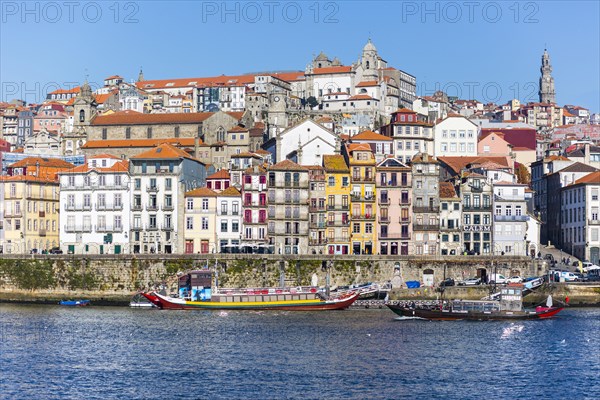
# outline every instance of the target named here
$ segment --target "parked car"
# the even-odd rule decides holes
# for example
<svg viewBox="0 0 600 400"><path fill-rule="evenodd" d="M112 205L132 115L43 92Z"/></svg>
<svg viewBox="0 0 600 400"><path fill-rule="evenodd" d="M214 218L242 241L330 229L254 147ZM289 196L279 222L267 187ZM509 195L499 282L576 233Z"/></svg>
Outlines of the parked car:
<svg viewBox="0 0 600 400"><path fill-rule="evenodd" d="M589 270L587 269L593 268L591 269L599 268L598 265L593 264L593 263L588 261L584 261L583 263L582 261L582 268L585 270Z"/></svg>
<svg viewBox="0 0 600 400"><path fill-rule="evenodd" d="M56 247L52 248L49 252L49 254L63 254L63 251L59 248L61 247Z"/></svg>
<svg viewBox="0 0 600 400"><path fill-rule="evenodd" d="M523 282L523 278L519 276L513 276L507 279L507 283L521 283Z"/></svg>
<svg viewBox="0 0 600 400"><path fill-rule="evenodd" d="M565 282L573 282L578 281L579 278L575 273L571 272L561 272L560 278L561 277L562 279L563 277Z"/></svg>
<svg viewBox="0 0 600 400"><path fill-rule="evenodd" d="M464 286L479 285L481 284L481 279L477 277L472 277L474 278L469 278L464 280L464 281L458 283L458 285Z"/></svg>
<svg viewBox="0 0 600 400"><path fill-rule="evenodd" d="M504 276L500 274L491 274L489 278L489 283L492 284L503 284L507 283L507 278Z"/></svg>
<svg viewBox="0 0 600 400"><path fill-rule="evenodd" d="M455 286L455 282L453 279L449 278L448 278L438 284L440 287L444 287Z"/></svg>

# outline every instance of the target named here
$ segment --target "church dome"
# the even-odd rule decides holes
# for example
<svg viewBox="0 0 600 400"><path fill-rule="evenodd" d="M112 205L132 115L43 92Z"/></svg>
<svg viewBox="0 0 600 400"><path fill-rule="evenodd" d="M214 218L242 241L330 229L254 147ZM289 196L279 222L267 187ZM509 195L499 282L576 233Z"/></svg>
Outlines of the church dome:
<svg viewBox="0 0 600 400"><path fill-rule="evenodd" d="M377 51L376 47L375 47L371 41L371 40L369 37L368 43L364 46L363 50L364 52L369 51Z"/></svg>

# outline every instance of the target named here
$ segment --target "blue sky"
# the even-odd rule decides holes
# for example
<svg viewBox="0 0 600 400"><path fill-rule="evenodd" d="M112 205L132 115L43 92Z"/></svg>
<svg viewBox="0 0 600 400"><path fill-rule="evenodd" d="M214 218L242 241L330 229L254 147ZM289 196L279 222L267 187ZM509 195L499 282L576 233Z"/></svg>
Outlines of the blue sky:
<svg viewBox="0 0 600 400"><path fill-rule="evenodd" d="M371 37L380 54L391 65L417 76L419 95L430 94L437 89L446 89L448 94L485 101L504 102L514 97L524 101L536 101L541 55L546 45L553 65L558 104L580 104L594 112L600 112L600 7L598 1L458 1L454 2L392 1L271 1L233 2L210 1L166 2L160 1L120 2L82 1L68 6L61 1L45 3L1 0L0 49L1 101L20 96L33 103L43 97L47 89L82 81L87 73L93 84L112 74L119 74L128 80L135 79L141 65L147 79L206 76L270 70L302 70L320 50L348 65L357 59L367 39Z"/></svg>

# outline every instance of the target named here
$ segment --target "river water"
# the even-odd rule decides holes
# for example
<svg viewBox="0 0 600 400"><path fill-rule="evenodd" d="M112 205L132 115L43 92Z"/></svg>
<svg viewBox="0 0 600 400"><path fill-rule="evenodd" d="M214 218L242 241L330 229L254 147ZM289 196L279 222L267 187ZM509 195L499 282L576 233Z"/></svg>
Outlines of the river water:
<svg viewBox="0 0 600 400"><path fill-rule="evenodd" d="M490 398L600 399L600 309L567 309L550 321L492 322L398 320L390 310L351 310L328 312L168 311L108 307L66 308L56 306L0 305L0 397L6 399L208 399L351 398L368 399L435 398L469 399Z"/></svg>

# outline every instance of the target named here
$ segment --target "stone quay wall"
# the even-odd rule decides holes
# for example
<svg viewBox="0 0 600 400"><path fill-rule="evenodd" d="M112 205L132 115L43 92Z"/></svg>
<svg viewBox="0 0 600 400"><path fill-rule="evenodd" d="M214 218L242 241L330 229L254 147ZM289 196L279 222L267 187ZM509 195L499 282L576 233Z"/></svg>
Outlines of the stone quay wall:
<svg viewBox="0 0 600 400"><path fill-rule="evenodd" d="M525 257L500 257L468 256L434 257L396 256L336 256L326 255L310 256L196 254L184 255L106 255L84 256L63 255L27 256L5 255L0 261L0 300L24 301L28 298L46 298L53 301L58 298L82 296L88 298L124 301L137 291L162 287L171 292L177 288L177 273L207 267L218 272L219 287L280 287L282 279L286 286L310 285L315 274L318 286L325 286L328 273L330 286L340 286L370 282L391 283L394 288L405 287L405 281L418 281L422 283L436 285L446 277L460 280L480 275L484 269L486 274L497 273L505 275L535 276L545 274L547 266L542 262Z"/></svg>

